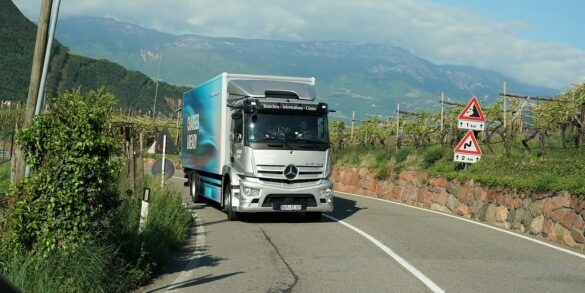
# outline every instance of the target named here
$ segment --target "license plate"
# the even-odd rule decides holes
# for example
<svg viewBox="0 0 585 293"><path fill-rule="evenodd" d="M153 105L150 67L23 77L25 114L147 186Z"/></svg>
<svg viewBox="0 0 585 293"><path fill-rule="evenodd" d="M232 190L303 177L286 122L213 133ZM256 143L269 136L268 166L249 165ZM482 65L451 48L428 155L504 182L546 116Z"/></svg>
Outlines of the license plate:
<svg viewBox="0 0 585 293"><path fill-rule="evenodd" d="M285 211L295 211L302 210L302 205L280 205L280 210Z"/></svg>

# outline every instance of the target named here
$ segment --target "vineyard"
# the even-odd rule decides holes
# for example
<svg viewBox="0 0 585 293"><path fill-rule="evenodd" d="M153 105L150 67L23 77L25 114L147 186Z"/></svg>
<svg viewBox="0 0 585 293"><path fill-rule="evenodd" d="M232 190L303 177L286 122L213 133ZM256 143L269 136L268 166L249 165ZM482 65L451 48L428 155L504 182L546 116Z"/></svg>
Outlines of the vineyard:
<svg viewBox="0 0 585 293"><path fill-rule="evenodd" d="M346 125L341 121L331 121L330 126L330 137L337 165L364 166L376 169L379 178L383 179L404 169L422 170L435 174L445 175L451 178L473 179L489 185L511 187L525 192L566 190L578 194L585 195L585 184L581 183L585 175L585 153L583 145L585 136L585 82L557 96L549 98L531 97L501 93L502 99L492 105L481 105L487 120L486 131L480 132L477 138L484 155L479 163L467 167L463 164L453 162L453 149L466 132L457 128L458 116L465 105L443 101L441 113L422 112L416 113L398 110L396 116L385 118L377 116L352 121L352 125Z"/></svg>
<svg viewBox="0 0 585 293"><path fill-rule="evenodd" d="M529 192L541 190L568 190L578 194L585 194L585 187L579 179L585 177L585 152L583 147L585 135L585 82L557 96L548 98L532 97L502 93L500 101L491 105L481 105L487 119L486 130L478 133L478 141L483 152L482 161L469 167L453 162L453 149L466 132L457 128L458 115L465 105L439 99L442 111L437 113L427 112L416 113L398 110L395 117L370 116L366 119L353 119L350 126L341 121L330 121L330 138L337 165L365 166L376 169L380 179L405 169L423 170L431 173L445 175L453 178L474 179L493 186L506 186ZM152 117L150 113L119 108L115 113L111 127L119 129L125 158L129 161L134 153L141 157L163 128L168 128L179 147L181 120L178 112L174 115ZM12 149L12 134L21 121L23 110L21 105L9 102L2 102L0 108L0 159L6 164ZM143 166L135 166L128 173L134 173ZM509 171L502 175L502 170Z"/></svg>

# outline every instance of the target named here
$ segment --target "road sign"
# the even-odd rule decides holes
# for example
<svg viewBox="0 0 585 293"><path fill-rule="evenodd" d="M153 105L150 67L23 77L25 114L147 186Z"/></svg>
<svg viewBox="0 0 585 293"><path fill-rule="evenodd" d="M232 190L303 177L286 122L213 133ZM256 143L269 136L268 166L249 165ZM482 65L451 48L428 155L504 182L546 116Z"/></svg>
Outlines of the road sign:
<svg viewBox="0 0 585 293"><path fill-rule="evenodd" d="M164 160L165 164L165 179L170 179L174 174L175 169L173 164L170 160L166 159ZM160 160L156 160L152 167L151 171L153 175L158 175L162 173L162 159L158 159Z"/></svg>
<svg viewBox="0 0 585 293"><path fill-rule="evenodd" d="M454 161L466 163L474 163L480 160L482 153L478 143L473 132L470 129L456 147L454 151Z"/></svg>
<svg viewBox="0 0 585 293"><path fill-rule="evenodd" d="M166 154L178 154L178 151L176 146L174 142L174 139L167 128L164 128L159 135L156 141L155 142L155 153L160 154L162 154L163 148L163 138L166 134L166 148L165 150Z"/></svg>
<svg viewBox="0 0 585 293"><path fill-rule="evenodd" d="M485 122L486 120L478 101L475 95L464 108L463 110L459 115L458 128L474 130L485 130Z"/></svg>

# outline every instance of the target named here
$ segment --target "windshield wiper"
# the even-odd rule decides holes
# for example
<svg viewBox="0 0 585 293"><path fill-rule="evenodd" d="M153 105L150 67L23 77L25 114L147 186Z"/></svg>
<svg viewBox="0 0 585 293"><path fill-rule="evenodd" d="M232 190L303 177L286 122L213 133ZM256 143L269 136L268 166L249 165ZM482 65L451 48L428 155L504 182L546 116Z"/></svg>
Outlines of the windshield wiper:
<svg viewBox="0 0 585 293"><path fill-rule="evenodd" d="M311 144L312 147L316 149L320 149L319 148L318 144L322 144L323 142L319 140L312 139L308 139L305 138L301 139L296 139L291 142L294 142L307 143Z"/></svg>
<svg viewBox="0 0 585 293"><path fill-rule="evenodd" d="M323 144L324 142L320 140L314 139L298 138L297 139L291 140L289 141L292 142L301 142L316 143Z"/></svg>

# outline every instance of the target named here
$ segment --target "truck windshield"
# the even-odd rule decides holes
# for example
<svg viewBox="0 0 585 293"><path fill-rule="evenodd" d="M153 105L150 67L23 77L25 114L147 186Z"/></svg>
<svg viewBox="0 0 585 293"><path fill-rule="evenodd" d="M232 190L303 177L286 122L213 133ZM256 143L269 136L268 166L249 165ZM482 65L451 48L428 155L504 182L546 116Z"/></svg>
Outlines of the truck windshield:
<svg viewBox="0 0 585 293"><path fill-rule="evenodd" d="M326 114L271 113L260 113L249 115L246 120L246 134L249 142L268 142L275 141L298 142L321 143L328 143L328 123Z"/></svg>

